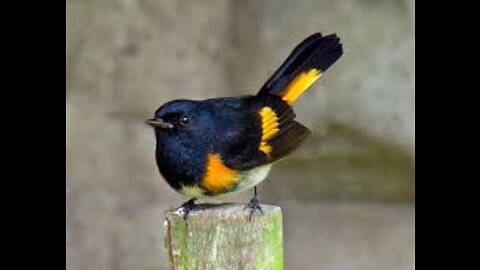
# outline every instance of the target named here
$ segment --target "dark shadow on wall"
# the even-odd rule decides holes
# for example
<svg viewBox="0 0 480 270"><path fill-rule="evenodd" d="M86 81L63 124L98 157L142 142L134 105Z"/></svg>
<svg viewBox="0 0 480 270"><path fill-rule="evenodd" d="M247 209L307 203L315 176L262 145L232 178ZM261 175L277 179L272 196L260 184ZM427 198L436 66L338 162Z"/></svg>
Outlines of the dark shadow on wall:
<svg viewBox="0 0 480 270"><path fill-rule="evenodd" d="M403 148L377 138L373 138L359 130L337 123L330 123L326 133L322 135L312 133L308 141L292 157L279 162L274 168L262 191L268 193L271 199L280 202L285 198L296 198L303 200L336 199L345 200L359 200L389 202L401 202L412 203L415 199L415 176L414 155Z"/></svg>

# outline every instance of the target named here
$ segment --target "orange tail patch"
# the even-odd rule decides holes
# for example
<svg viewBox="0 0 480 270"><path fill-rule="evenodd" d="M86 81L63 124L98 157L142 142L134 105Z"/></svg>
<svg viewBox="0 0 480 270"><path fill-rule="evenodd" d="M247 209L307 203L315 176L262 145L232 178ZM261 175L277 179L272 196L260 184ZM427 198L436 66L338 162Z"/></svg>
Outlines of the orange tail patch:
<svg viewBox="0 0 480 270"><path fill-rule="evenodd" d="M219 154L208 154L206 164L206 172L201 184L202 186L207 192L215 194L216 193L220 193L228 190L234 186L238 177L238 173L237 171L227 167L223 162Z"/></svg>
<svg viewBox="0 0 480 270"><path fill-rule="evenodd" d="M308 71L298 74L287 86L281 95L283 100L289 104L291 104L297 100L299 96L309 88L316 80L320 78L322 74L321 71L313 68Z"/></svg>

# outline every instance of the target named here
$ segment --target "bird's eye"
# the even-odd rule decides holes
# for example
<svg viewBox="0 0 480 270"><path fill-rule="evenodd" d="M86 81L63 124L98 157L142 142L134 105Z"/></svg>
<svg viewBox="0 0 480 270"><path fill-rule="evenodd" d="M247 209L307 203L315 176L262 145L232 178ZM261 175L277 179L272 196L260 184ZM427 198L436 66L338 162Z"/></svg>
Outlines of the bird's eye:
<svg viewBox="0 0 480 270"><path fill-rule="evenodd" d="M179 120L179 124L183 126L187 126L189 124L190 120L188 116L184 115L185 116L181 116Z"/></svg>

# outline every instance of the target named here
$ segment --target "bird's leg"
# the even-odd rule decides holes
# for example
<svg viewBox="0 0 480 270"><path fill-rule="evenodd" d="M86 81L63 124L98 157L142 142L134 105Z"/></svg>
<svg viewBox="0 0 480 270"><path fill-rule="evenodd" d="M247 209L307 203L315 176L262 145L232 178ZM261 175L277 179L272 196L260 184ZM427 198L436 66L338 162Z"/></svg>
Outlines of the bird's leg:
<svg viewBox="0 0 480 270"><path fill-rule="evenodd" d="M257 196L257 188L255 185L254 190L254 196L250 201L245 207L244 209L250 208L249 222L251 220L252 216L257 209L263 216L263 211L260 205L261 202L260 201Z"/></svg>
<svg viewBox="0 0 480 270"><path fill-rule="evenodd" d="M186 220L188 216L189 213L196 208L197 205L195 203L196 198L193 198L189 200L181 205L179 209L182 208L184 212L184 220Z"/></svg>

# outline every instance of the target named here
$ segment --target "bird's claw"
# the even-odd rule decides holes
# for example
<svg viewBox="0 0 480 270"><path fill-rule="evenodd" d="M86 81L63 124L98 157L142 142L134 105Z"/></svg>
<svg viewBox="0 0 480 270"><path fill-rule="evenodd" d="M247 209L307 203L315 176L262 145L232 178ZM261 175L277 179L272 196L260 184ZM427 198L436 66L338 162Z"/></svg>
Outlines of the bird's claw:
<svg viewBox="0 0 480 270"><path fill-rule="evenodd" d="M250 202L245 205L244 210L248 208L250 209L249 221L250 221L254 213L258 210L262 215L264 214L260 204L261 204L260 200L256 197L255 197L251 199Z"/></svg>

